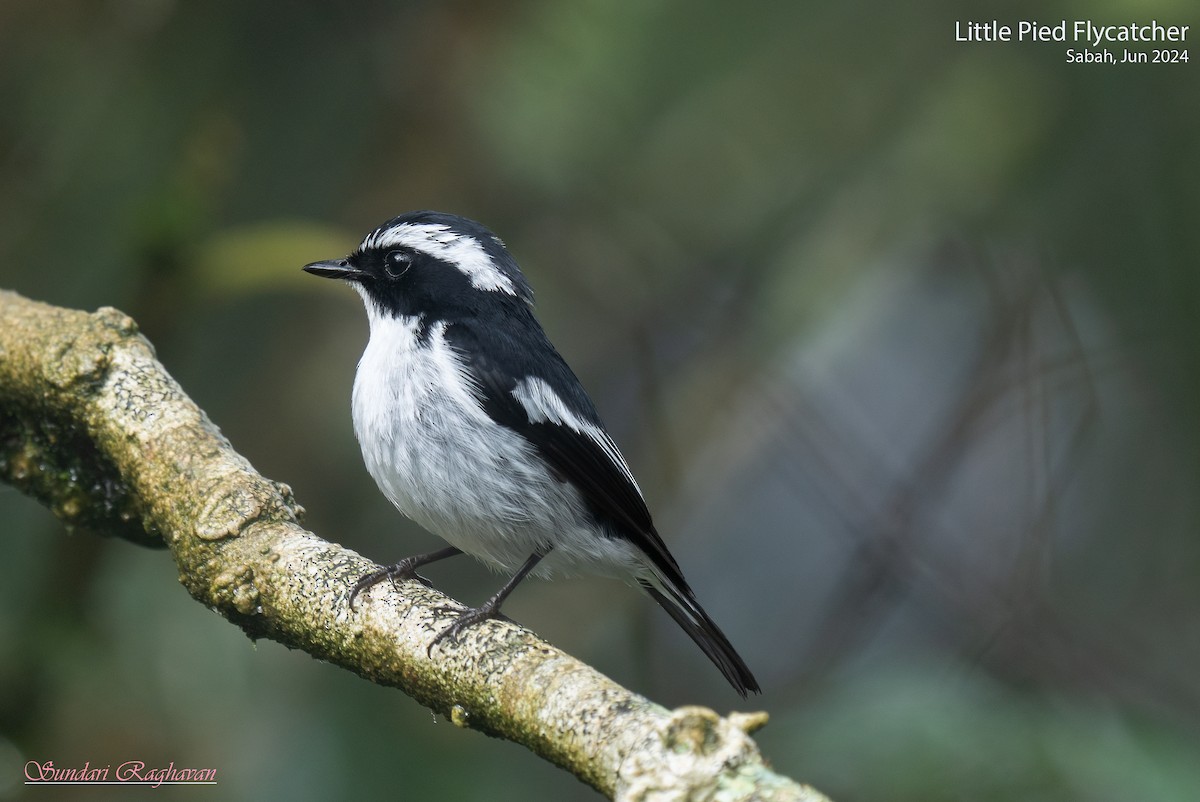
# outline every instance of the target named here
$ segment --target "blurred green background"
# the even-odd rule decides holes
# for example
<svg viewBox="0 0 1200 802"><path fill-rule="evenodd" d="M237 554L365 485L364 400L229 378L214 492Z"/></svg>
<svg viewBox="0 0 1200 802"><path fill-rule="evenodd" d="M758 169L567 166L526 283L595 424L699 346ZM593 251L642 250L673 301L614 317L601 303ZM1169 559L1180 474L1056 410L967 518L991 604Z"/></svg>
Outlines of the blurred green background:
<svg viewBox="0 0 1200 802"><path fill-rule="evenodd" d="M955 20L1189 23L1200 37L1195 4L1184 0L983 4L670 0L281 4L253 0L0 3L0 285L57 305L121 307L139 321L165 365L259 471L293 486L314 531L385 563L436 544L391 509L363 470L348 418L350 385L367 326L356 295L298 271L307 261L346 254L376 224L407 209L434 208L478 218L505 238L538 292L541 321L591 391L641 481L664 534L705 604L758 673L766 694L744 705L671 622L638 593L601 580L525 584L505 610L553 642L659 702L771 711L759 743L778 770L848 800L1200 800L1200 415L1200 88L1195 65L1067 65L1064 44L956 44ZM78 798L21 785L25 760L99 766L130 760L218 769L218 791L159 788L158 799L595 799L595 793L519 748L455 728L404 697L266 641L256 644L187 596L166 553L74 532L11 488L0 488L0 799ZM430 570L436 585L471 603L487 597L500 580L465 560Z"/></svg>

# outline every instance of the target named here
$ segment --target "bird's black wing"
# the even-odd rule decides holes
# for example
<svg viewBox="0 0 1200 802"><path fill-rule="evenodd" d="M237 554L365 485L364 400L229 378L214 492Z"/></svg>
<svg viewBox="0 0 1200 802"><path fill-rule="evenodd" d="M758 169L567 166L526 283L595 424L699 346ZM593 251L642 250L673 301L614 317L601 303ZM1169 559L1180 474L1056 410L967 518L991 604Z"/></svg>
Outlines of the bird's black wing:
<svg viewBox="0 0 1200 802"><path fill-rule="evenodd" d="M699 604L677 564L654 527L648 508L626 463L603 426L590 399L569 367L549 342L527 308L522 306L494 325L478 319L450 323L445 330L446 341L455 349L486 412L493 420L524 437L558 477L576 487L612 535L625 538L645 554L657 570L657 582L639 578L639 583L670 615L714 663L743 697L760 689L756 680L725 635ZM514 329L522 333L520 340L506 333Z"/></svg>
<svg viewBox="0 0 1200 802"><path fill-rule="evenodd" d="M465 321L448 324L445 335L466 368L486 413L495 421L523 436L559 477L576 487L596 514L611 524L612 533L626 538L643 551L667 578L686 588L680 569L655 529L647 505L625 461L604 428L594 406L578 380L530 315L527 320L506 320L504 326L491 326L481 332L482 322ZM519 342L505 333L516 322L523 335Z"/></svg>

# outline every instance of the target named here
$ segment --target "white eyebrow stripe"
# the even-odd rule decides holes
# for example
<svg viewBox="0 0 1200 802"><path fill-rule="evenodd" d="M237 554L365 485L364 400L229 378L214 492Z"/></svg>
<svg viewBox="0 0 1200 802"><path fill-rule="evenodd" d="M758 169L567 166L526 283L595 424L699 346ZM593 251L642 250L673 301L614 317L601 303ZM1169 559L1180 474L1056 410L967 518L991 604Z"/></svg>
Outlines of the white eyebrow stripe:
<svg viewBox="0 0 1200 802"><path fill-rule="evenodd" d="M474 288L486 291L501 291L513 295L517 294L511 279L499 269L476 238L457 233L445 225L428 223L405 223L370 233L359 247L363 250L400 246L409 247L423 252L455 266L468 276Z"/></svg>
<svg viewBox="0 0 1200 802"><path fill-rule="evenodd" d="M511 393L524 409L530 421L536 423L549 422L564 426L579 434L588 438L601 448L610 461L641 495L640 489L631 471L616 445L606 431L590 423L583 421L569 409L561 398L546 381L538 377L527 376L516 384Z"/></svg>

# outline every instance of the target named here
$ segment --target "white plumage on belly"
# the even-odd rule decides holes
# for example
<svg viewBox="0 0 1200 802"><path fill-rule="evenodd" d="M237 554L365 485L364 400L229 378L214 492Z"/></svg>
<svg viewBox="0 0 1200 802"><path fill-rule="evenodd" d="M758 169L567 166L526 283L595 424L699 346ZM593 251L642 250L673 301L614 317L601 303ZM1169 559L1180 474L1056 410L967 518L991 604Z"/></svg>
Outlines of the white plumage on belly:
<svg viewBox="0 0 1200 802"><path fill-rule="evenodd" d="M576 488L555 478L529 443L516 433L494 422L483 410L458 357L444 339L445 322L432 323L421 340L422 319L378 314L367 300L372 335L360 361L353 388L353 422L367 468L387 498L405 515L452 545L497 569L514 573L533 552L554 547L533 573L592 573L630 580L652 574L642 556L623 539L606 536L598 527Z"/></svg>

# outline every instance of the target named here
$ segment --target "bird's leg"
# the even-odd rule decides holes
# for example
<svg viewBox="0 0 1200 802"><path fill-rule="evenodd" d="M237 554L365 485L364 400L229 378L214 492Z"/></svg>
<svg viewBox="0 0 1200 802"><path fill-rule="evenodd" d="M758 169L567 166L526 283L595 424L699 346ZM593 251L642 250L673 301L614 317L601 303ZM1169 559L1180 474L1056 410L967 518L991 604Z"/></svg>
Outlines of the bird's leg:
<svg viewBox="0 0 1200 802"><path fill-rule="evenodd" d="M381 568L371 572L362 577L355 585L351 592L349 602L352 610L358 594L385 579L390 579L394 582L405 579L414 578L426 586L430 586L429 581L414 572L416 568L430 563L461 554L461 550L454 547L449 547L433 552L416 555L402 560L393 565Z"/></svg>
<svg viewBox="0 0 1200 802"><path fill-rule="evenodd" d="M427 653L431 655L433 647L446 638L456 638L462 630L482 621L499 616L501 604L551 549L533 553L507 583L493 596L477 608L461 611L459 617L449 627L437 634L428 646ZM444 606L436 609L454 613L458 608Z"/></svg>

